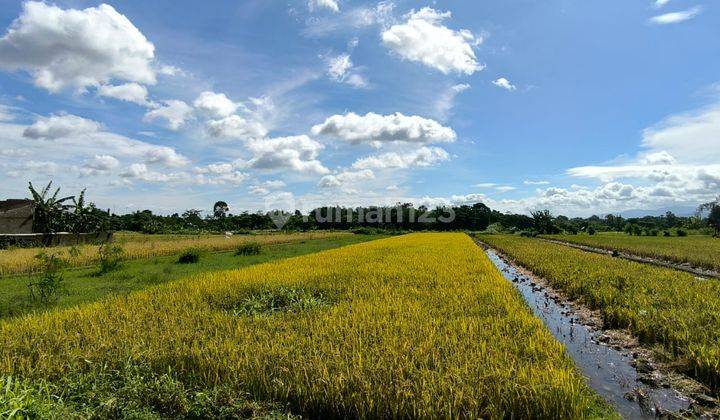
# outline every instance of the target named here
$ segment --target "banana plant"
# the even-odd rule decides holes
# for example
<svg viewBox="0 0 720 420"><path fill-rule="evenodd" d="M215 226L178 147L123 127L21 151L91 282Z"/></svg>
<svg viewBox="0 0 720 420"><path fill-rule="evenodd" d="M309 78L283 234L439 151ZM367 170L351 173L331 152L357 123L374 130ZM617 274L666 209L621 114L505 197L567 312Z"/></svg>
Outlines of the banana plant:
<svg viewBox="0 0 720 420"><path fill-rule="evenodd" d="M74 196L70 196L58 198L60 190L58 187L52 195L50 195L52 184L51 180L39 193L30 182L29 187L35 207L33 226L34 232L48 233L57 231L57 227L62 227L62 220L63 214L74 205L63 204L71 200L74 200Z"/></svg>

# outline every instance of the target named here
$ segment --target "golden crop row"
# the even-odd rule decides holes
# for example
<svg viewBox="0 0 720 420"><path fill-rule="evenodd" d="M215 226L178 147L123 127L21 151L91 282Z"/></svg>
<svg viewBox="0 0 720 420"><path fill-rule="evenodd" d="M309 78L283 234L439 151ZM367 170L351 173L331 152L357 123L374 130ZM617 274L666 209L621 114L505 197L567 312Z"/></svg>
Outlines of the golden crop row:
<svg viewBox="0 0 720 420"><path fill-rule="evenodd" d="M624 234L611 233L601 234L594 235L543 235L543 237L610 250L616 249L637 255L665 260L678 263L690 263L692 266L720 270L720 239L705 235L694 235L683 237L641 236L632 236Z"/></svg>
<svg viewBox="0 0 720 420"><path fill-rule="evenodd" d="M156 239L153 235L134 235L130 238L119 237L117 242L123 249L123 259L137 259L176 254L188 248L195 248L207 251L221 251L233 249L240 245L251 242L267 245L335 237L350 234L343 232L326 232L320 231L305 233L253 235L238 235L227 237L220 235L204 235L196 237L184 235L174 240L168 240L167 235L162 235ZM50 253L59 253L69 260L70 266L83 266L98 263L98 245L82 245L74 247L36 248L25 248L6 250L0 250L0 276L4 275L31 272L37 269L39 262L35 257L39 252L45 250ZM71 248L75 250L72 256L69 252Z"/></svg>
<svg viewBox="0 0 720 420"><path fill-rule="evenodd" d="M712 387L720 386L720 281L699 279L690 274L672 269L661 268L583 251L534 239L510 235L480 235L479 238L517 261L525 267L548 280L552 286L565 292L571 299L580 298L591 308L600 310L607 326L614 328L627 328L643 342L662 345L680 368L692 373L696 377Z"/></svg>
<svg viewBox="0 0 720 420"><path fill-rule="evenodd" d="M442 234L415 234L379 240L310 255L224 272L214 273L80 307L0 323L0 373L28 379L52 378L101 366L118 366L130 359L153 367L159 372L174 370L185 380L208 385L222 383L248 393L257 400L284 402L295 412L313 417L406 418L506 418L579 418L607 412L555 340L524 303L520 296L465 234L448 233ZM283 290L299 290L317 296L331 297L329 304L296 311L252 315L236 310L254 298Z"/></svg>

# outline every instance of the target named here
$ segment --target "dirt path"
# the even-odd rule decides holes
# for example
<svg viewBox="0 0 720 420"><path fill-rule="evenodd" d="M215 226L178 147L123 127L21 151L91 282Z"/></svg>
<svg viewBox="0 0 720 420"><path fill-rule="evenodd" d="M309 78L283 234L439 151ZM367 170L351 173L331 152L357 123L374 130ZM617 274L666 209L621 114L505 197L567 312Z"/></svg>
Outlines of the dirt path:
<svg viewBox="0 0 720 420"><path fill-rule="evenodd" d="M566 246L581 250L625 259L636 262L687 272L698 276L710 278L720 279L720 272L691 266L688 264L681 264L655 258L641 256L623 251L619 250L607 250L607 249L573 243L559 240L546 238L535 238L539 240Z"/></svg>

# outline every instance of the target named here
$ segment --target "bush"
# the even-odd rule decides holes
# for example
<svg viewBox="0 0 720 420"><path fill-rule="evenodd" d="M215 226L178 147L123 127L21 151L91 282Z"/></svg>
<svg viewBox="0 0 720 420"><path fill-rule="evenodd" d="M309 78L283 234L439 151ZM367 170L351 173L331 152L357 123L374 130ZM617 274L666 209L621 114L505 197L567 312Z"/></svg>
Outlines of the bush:
<svg viewBox="0 0 720 420"><path fill-rule="evenodd" d="M670 237L671 235L669 231L665 230L664 232L663 230L663 236L666 237Z"/></svg>
<svg viewBox="0 0 720 420"><path fill-rule="evenodd" d="M47 304L55 302L61 294L65 292L64 282L64 278L61 270L67 266L67 261L57 254L49 254L42 252L35 256L41 261L41 271L35 280L30 282L27 287L30 289L31 300L38 301L43 304Z"/></svg>
<svg viewBox="0 0 720 420"><path fill-rule="evenodd" d="M536 237L538 234L539 233L535 231L531 231L525 230L520 232L520 236L525 237Z"/></svg>
<svg viewBox="0 0 720 420"><path fill-rule="evenodd" d="M364 235L374 235L378 234L378 229L374 228L365 227L361 227L353 230L352 231L353 234Z"/></svg>
<svg viewBox="0 0 720 420"><path fill-rule="evenodd" d="M677 232L677 236L682 237L684 237L688 235L688 233L684 230L682 229L678 229Z"/></svg>
<svg viewBox="0 0 720 420"><path fill-rule="evenodd" d="M659 230L657 229L652 229L648 231L648 236L658 236L659 234Z"/></svg>
<svg viewBox="0 0 720 420"><path fill-rule="evenodd" d="M258 243L249 243L241 245L237 249L234 255L243 256L252 255L256 255L260 254L261 250L261 245Z"/></svg>
<svg viewBox="0 0 720 420"><path fill-rule="evenodd" d="M120 245L109 243L107 243L100 246L98 250L100 265L100 273L103 274L114 270L119 267L123 257L124 251Z"/></svg>
<svg viewBox="0 0 720 420"><path fill-rule="evenodd" d="M198 263L200 259L201 253L200 249L191 248L182 252L179 257L178 263L185 264Z"/></svg>
<svg viewBox="0 0 720 420"><path fill-rule="evenodd" d="M596 233L596 229L595 231L594 227L590 226L587 231L588 234L591 235L595 235Z"/></svg>

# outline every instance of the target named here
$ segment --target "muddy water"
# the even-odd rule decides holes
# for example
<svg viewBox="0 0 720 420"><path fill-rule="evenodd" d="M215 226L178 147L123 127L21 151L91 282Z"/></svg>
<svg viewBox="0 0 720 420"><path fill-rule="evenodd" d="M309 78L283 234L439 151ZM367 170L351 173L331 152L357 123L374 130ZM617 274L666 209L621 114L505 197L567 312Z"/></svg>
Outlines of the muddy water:
<svg viewBox="0 0 720 420"><path fill-rule="evenodd" d="M573 315L571 307L556 301L548 296L546 292L529 278L504 261L493 250L486 250L488 257L502 273L520 292L533 311L544 323L557 340L564 344L567 353L587 379L587 383L625 418L654 418L661 411L677 412L688 408L690 400L669 389L659 389L651 388L639 382L637 372L631 364L632 356L621 351L598 342L599 333L579 323L578 318ZM628 400L625 395L634 391L640 389L643 397L633 401Z"/></svg>

